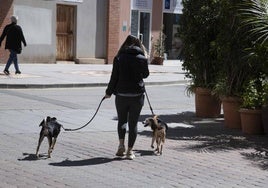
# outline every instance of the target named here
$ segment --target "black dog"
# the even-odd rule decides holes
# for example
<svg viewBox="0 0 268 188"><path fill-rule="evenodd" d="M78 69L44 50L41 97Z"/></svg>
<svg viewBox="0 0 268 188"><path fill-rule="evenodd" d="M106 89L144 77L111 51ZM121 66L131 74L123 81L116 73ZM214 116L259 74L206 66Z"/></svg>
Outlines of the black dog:
<svg viewBox="0 0 268 188"><path fill-rule="evenodd" d="M49 145L48 152L48 158L52 157L51 156L51 153L54 148L56 141L61 129L62 125L58 123L56 118L55 117L51 118L52 117L47 116L47 118L42 121L39 126L42 126L42 128L40 132L40 135L36 152L37 159L39 156L38 152L41 144L45 136L46 138L47 136Z"/></svg>

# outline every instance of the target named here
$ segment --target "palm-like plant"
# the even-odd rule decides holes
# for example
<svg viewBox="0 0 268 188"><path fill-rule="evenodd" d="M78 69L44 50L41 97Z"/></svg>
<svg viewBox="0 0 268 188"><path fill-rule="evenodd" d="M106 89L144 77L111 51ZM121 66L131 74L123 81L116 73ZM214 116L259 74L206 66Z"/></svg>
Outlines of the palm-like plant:
<svg viewBox="0 0 268 188"><path fill-rule="evenodd" d="M268 0L243 0L243 3L240 5L239 12L241 16L242 22L241 27L243 28L247 28L248 30L247 35L248 33L253 42L252 46L248 49L248 55L249 59L254 59L262 62L263 66L261 67L262 71L264 71L268 76L268 60L267 56L268 52Z"/></svg>
<svg viewBox="0 0 268 188"><path fill-rule="evenodd" d="M243 0L242 4L240 6L239 11L241 15L243 21L242 22L242 27L246 27L250 28L248 32L254 39L255 37L255 42L262 44L264 44L268 42L268 0Z"/></svg>
<svg viewBox="0 0 268 188"><path fill-rule="evenodd" d="M222 97L240 97L241 93L243 93L243 86L246 81L247 83L248 75L251 71L247 64L244 58L247 54L244 49L251 45L251 39L247 36L242 36L243 33L249 29L245 28L238 29L241 24L241 20L239 16L237 16L238 11L237 7L241 2L241 0L220 0L220 6L221 8L219 12L219 24L221 29L217 35L217 38L215 43L215 47L217 51L217 61L221 66L221 70L218 75L217 79L217 83L214 88L214 92L218 95Z"/></svg>
<svg viewBox="0 0 268 188"><path fill-rule="evenodd" d="M216 62L216 55L215 51L212 46L220 29L218 24L219 10L220 9L219 2L222 0L182 0L183 8L183 13L180 18L180 29L179 31L184 44L183 55L183 67L186 72L186 77L191 79L192 83L188 89L190 92L195 90L195 88L200 87L212 89L215 84L216 77L220 69L220 65Z"/></svg>
<svg viewBox="0 0 268 188"><path fill-rule="evenodd" d="M241 28L245 30L247 27L247 33L252 41L252 45L247 48L246 51L248 53L247 57L247 61L250 67L252 67L252 72L249 76L251 77L250 81L246 85L247 88L250 88L252 82L257 83L263 83L261 82L264 78L264 85L258 84L261 87L256 87L258 95L259 93L257 100L259 107L265 103L267 104L267 95L261 96L262 93L267 93L268 68L268 57L267 59L268 53L268 0L243 0L242 4L239 7L239 13L242 21L241 24ZM248 95L252 96L250 92L254 90L246 90L244 95ZM250 100L244 100L244 102L248 102Z"/></svg>

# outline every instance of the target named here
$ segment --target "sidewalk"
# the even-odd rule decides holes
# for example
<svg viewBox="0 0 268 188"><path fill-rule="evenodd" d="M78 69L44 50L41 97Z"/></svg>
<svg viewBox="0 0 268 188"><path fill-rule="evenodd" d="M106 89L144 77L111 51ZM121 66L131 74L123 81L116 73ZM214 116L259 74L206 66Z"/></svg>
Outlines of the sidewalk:
<svg viewBox="0 0 268 188"><path fill-rule="evenodd" d="M102 86L106 85L109 81L110 76L112 68L111 64L107 65L103 64L20 64L21 75L15 75L13 66L10 67L11 74L7 77L2 71L4 68L4 64L0 64L0 88L46 88L69 87L79 87L98 86ZM150 75L145 81L148 85L153 84L185 83L187 81L182 70L181 62L177 60L166 60L163 66L157 65L149 65Z"/></svg>

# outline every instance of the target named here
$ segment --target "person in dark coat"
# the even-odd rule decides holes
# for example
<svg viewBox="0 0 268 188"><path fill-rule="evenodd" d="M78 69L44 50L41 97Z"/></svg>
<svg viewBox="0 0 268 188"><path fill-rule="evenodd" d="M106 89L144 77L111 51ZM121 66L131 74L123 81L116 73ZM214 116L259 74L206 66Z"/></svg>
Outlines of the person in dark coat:
<svg viewBox="0 0 268 188"><path fill-rule="evenodd" d="M144 103L144 95L145 89L143 79L149 76L148 62L146 50L140 40L130 34L120 48L113 62L113 67L110 79L108 86L106 90L105 98L110 98L113 93L116 97L115 98L115 102L118 118L118 126L117 126L119 141L119 146L116 155L121 157L126 154L127 158L132 160L135 156L133 151L133 147L137 136L137 125L141 110ZM128 149L126 153L124 142L125 138L127 123L129 128L128 143Z"/></svg>
<svg viewBox="0 0 268 188"><path fill-rule="evenodd" d="M12 16L11 19L11 23L7 25L6 25L0 38L0 46L5 37L6 37L6 40L5 49L7 49L10 51L10 55L5 67L4 72L7 75L9 75L9 68L13 61L16 72L14 73L19 74L21 74L20 70L19 70L17 54L20 54L22 49L22 47L21 43L23 43L25 47L27 45L26 43L22 29L17 23L18 17L16 16Z"/></svg>

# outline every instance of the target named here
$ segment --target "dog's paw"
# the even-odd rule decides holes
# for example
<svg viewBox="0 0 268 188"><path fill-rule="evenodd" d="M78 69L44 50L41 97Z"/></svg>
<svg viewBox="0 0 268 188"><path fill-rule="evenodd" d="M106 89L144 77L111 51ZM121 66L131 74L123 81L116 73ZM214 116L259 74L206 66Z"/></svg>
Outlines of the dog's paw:
<svg viewBox="0 0 268 188"><path fill-rule="evenodd" d="M154 149L154 146L152 145L151 144L151 148Z"/></svg>

